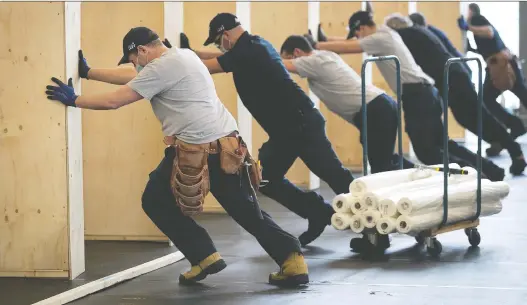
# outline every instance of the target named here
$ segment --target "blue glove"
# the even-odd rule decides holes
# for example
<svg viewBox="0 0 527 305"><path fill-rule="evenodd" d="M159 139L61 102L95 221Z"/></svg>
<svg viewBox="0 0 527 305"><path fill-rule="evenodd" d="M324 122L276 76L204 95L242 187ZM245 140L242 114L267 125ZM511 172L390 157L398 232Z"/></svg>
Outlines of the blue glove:
<svg viewBox="0 0 527 305"><path fill-rule="evenodd" d="M47 89L46 93L48 99L60 101L62 103L67 106L76 107L75 100L79 97L75 94L72 82L72 78L70 78L67 85L61 81L54 77L52 77L52 81L59 85L58 87L49 85L45 88Z"/></svg>
<svg viewBox="0 0 527 305"><path fill-rule="evenodd" d="M83 55L82 50L79 50L78 54L79 58L78 63L78 72L80 77L83 78L88 79L88 73L90 69L90 68L88 65L86 60Z"/></svg>
<svg viewBox="0 0 527 305"><path fill-rule="evenodd" d="M463 16L461 16L457 19L458 25L458 26L461 30L468 31L469 29L468 23L465 20Z"/></svg>

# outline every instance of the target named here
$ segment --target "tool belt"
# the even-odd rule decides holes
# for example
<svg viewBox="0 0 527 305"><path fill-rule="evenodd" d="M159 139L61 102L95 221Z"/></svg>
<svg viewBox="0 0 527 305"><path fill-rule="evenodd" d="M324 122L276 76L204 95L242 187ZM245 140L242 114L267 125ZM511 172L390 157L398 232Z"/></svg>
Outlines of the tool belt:
<svg viewBox="0 0 527 305"><path fill-rule="evenodd" d="M516 58L509 50L505 49L489 57L486 61L490 76L492 82L495 88L501 91L505 91L510 90L513 88L516 81L516 76L514 72L513 68L511 64L511 60Z"/></svg>
<svg viewBox="0 0 527 305"><path fill-rule="evenodd" d="M175 153L170 182L171 188L177 204L180 208L184 215L193 216L202 212L205 199L210 191L210 180L208 162L208 158L210 154L219 154L220 160L220 168L227 174L235 174L239 175L243 166L246 165L250 166L250 181L256 191L261 181L261 170L259 164L251 157L245 144L236 131L229 135L212 142L203 144L193 144L187 143L175 137L168 136L164 138L164 143L175 148Z"/></svg>

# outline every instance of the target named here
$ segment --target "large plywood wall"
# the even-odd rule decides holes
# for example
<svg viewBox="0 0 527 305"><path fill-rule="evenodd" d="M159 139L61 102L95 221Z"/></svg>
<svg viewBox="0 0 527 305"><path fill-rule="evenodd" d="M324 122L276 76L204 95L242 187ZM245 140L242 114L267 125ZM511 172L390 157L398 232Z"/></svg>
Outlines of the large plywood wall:
<svg viewBox="0 0 527 305"><path fill-rule="evenodd" d="M109 239L129 238L134 239L165 239L163 235L143 212L141 205L141 196L148 179L148 175L158 164L162 158L165 147L160 123L155 117L148 101L143 100L114 111L101 111L83 110L83 135L85 218L85 228L86 238ZM163 2L82 2L82 36L81 47L90 67L115 67L122 56L122 38L133 27L143 25L151 28L163 38L164 22ZM84 94L106 92L116 89L116 86L89 80L83 80L82 85Z"/></svg>
<svg viewBox="0 0 527 305"><path fill-rule="evenodd" d="M463 36L457 25L457 19L461 13L460 5L459 1L453 1L451 2L417 2L417 11L424 15L427 20L427 23L435 26L442 30L452 42L455 47L463 53ZM465 136L465 130L455 119L449 108L448 114L449 114L448 120L449 124L448 128L449 136L454 139L464 140Z"/></svg>
<svg viewBox="0 0 527 305"><path fill-rule="evenodd" d="M9 3L5 2L0 5L0 35L3 41L0 48L0 132L0 276L38 276L67 277L69 265L68 250L68 199L66 157L67 153L66 108L60 103L48 100L44 94L46 85L52 84L50 80L52 76L65 80L64 4L60 2L48 3Z"/></svg>
<svg viewBox="0 0 527 305"><path fill-rule="evenodd" d="M321 100L321 104L320 109L327 121L327 134L333 148L344 165L356 169L360 169L363 163L362 152L362 147L360 143L360 134L357 128L331 111L324 105L324 101ZM322 2L320 5L320 22L327 36L332 36L345 37L348 33L346 29L348 25L348 20L351 14L356 11L361 9L361 2ZM349 54L341 56L360 76L363 58L363 54Z"/></svg>
<svg viewBox="0 0 527 305"><path fill-rule="evenodd" d="M251 2L251 33L262 37L267 40L279 51L282 44L289 35L306 33L308 28L308 2ZM298 158L288 172L286 176L292 183L305 186L309 184L309 171L306 165ZM257 122L253 119L253 155L258 157L258 150L264 142L268 141L268 136ZM300 86L304 91L308 92L308 87L307 80L303 79L296 75L291 76Z"/></svg>

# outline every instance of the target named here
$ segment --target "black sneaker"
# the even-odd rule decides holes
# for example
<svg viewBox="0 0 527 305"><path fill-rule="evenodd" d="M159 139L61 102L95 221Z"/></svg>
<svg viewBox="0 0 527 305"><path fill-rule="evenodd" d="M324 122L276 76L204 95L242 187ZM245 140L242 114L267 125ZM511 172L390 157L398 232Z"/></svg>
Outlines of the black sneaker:
<svg viewBox="0 0 527 305"><path fill-rule="evenodd" d="M527 165L527 164L523 155L522 156L517 158L513 158L513 162L509 169L511 174L514 175L521 175Z"/></svg>

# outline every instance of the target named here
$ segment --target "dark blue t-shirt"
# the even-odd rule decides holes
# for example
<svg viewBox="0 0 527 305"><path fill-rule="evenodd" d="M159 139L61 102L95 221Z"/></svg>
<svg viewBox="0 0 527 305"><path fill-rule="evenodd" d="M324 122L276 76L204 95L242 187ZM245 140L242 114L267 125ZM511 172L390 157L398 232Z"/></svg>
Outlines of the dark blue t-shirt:
<svg viewBox="0 0 527 305"><path fill-rule="evenodd" d="M446 62L453 57L438 38L430 31L426 28L421 26L414 26L406 28L398 29L397 31L400 36L412 55L416 62L426 74L433 78L433 79L440 90L443 82L444 70ZM458 71L467 72L463 65L455 64L451 64L450 71Z"/></svg>
<svg viewBox="0 0 527 305"><path fill-rule="evenodd" d="M245 106L256 120L269 135L290 134L301 128L304 113L315 109L314 104L309 97L291 77L285 67L279 54L270 43L261 37L244 32L231 50L217 58L224 72L232 72L235 85L240 98Z"/></svg>
<svg viewBox="0 0 527 305"><path fill-rule="evenodd" d="M491 26L494 32L494 34L492 38L479 37L474 34L474 39L477 46L477 50L482 56L485 60L492 55L498 53L506 48L499 34L492 24L482 15L476 15L471 17L470 24L473 26Z"/></svg>
<svg viewBox="0 0 527 305"><path fill-rule="evenodd" d="M437 28L431 25L427 25L427 29L434 34L438 38L453 57L464 57L464 55L459 52L453 45L444 32ZM469 73L471 73L471 69L470 68L466 62L462 62L463 66L466 68Z"/></svg>

